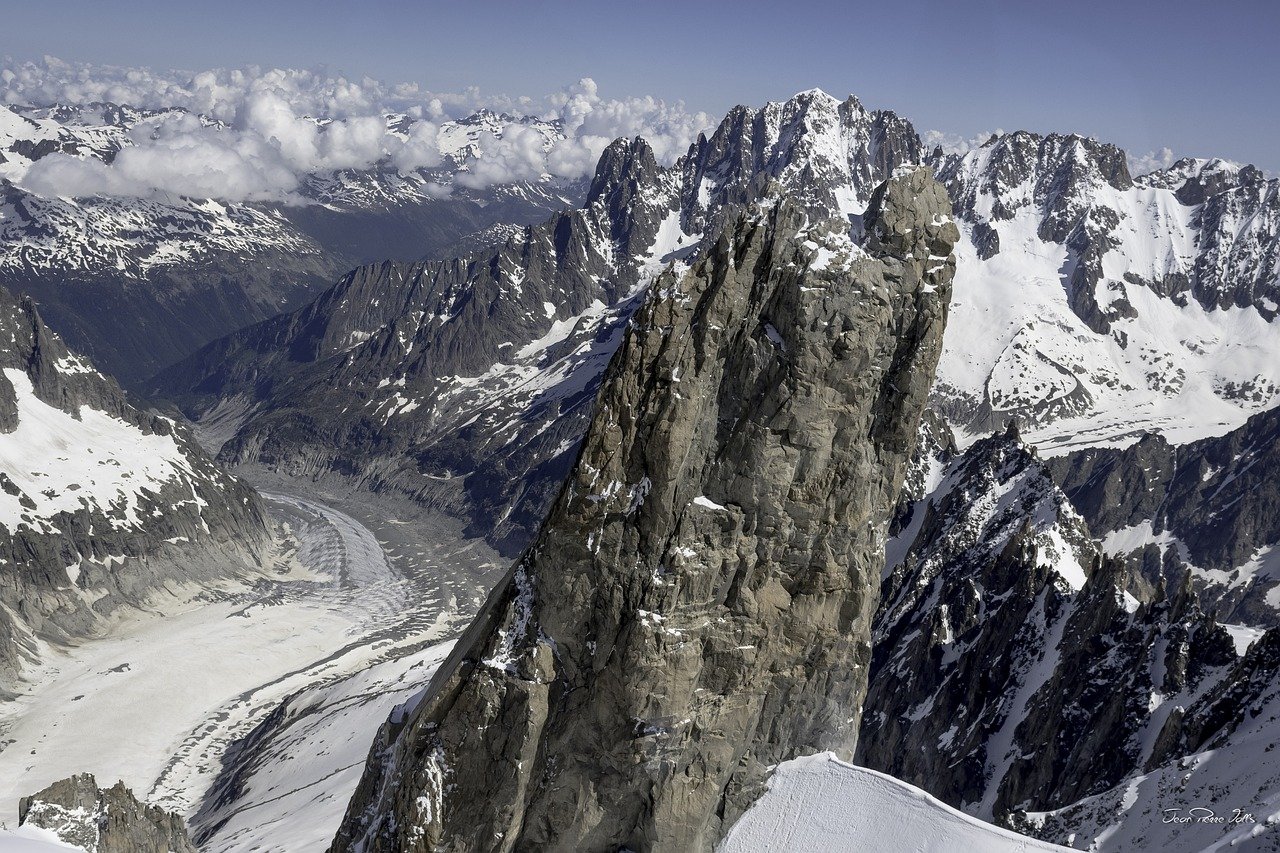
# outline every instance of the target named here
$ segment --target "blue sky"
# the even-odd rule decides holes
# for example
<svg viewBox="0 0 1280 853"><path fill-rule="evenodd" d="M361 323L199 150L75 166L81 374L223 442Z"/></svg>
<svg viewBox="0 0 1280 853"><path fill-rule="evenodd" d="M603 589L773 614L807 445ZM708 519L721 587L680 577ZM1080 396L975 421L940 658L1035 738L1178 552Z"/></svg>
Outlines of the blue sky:
<svg viewBox="0 0 1280 853"><path fill-rule="evenodd" d="M1136 154L1168 146L1180 155L1225 156L1280 172L1280 2L1038 2L780 2L607 4L579 2L436 3L377 0L362 3L222 0L209 4L62 0L56 3L0 2L0 54L28 60L47 54L69 60L191 69L249 64L315 68L393 81L415 81L433 90L456 91L472 85L493 93L541 95L590 75L610 97L649 94L719 115L736 103L760 104L816 85L836 95L857 94L867 105L898 110L923 130L934 129L970 136L998 128L1084 132L1120 144Z"/></svg>

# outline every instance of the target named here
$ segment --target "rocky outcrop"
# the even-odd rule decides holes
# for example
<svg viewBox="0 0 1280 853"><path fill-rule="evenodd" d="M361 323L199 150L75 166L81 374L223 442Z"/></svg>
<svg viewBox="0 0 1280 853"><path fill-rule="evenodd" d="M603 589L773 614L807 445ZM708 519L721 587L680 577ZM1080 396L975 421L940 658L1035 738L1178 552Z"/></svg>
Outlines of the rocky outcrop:
<svg viewBox="0 0 1280 853"><path fill-rule="evenodd" d="M189 839L183 819L178 815L139 801L122 781L107 789L99 788L93 775L81 774L59 781L38 793L20 800L19 823L52 831L63 842L90 853L198 853Z"/></svg>
<svg viewBox="0 0 1280 853"><path fill-rule="evenodd" d="M852 752L870 652L870 620L878 586L883 539L915 437L944 323L956 230L945 215L946 196L925 170L886 182L872 197L866 248L850 243L843 225L815 225L790 201L780 200L739 218L689 272L668 271L634 319L607 372L578 461L542 528L416 707L383 727L333 850L707 849L759 793L771 764L819 749Z"/></svg>
<svg viewBox="0 0 1280 853"><path fill-rule="evenodd" d="M1131 566L1106 556L1045 465L1012 429L978 442L947 464L888 549L889 564L875 623L872 669L856 761L901 778L966 811L1060 843L1071 843L1076 828L1062 817L1047 834L1037 830L1035 814L1066 810L1205 744L1201 730L1220 731L1222 720L1242 714L1252 701L1230 685L1259 683L1259 667L1247 668L1259 644L1241 659L1233 636L1200 607L1184 575L1182 585L1155 584L1141 600L1132 593Z"/></svg>
<svg viewBox="0 0 1280 853"><path fill-rule="evenodd" d="M1280 576L1267 569L1270 554L1280 542L1280 512L1275 483L1280 464L1280 409L1259 413L1226 435L1175 446L1160 436L1149 434L1125 448L1091 448L1052 459L1047 465L1070 499L1114 555L1129 555L1144 567L1141 575L1151 586L1162 581L1175 583L1188 574L1201 594L1205 609L1216 609L1224 621L1240 621L1263 626L1280 625L1280 610L1268 600L1280 583Z"/></svg>

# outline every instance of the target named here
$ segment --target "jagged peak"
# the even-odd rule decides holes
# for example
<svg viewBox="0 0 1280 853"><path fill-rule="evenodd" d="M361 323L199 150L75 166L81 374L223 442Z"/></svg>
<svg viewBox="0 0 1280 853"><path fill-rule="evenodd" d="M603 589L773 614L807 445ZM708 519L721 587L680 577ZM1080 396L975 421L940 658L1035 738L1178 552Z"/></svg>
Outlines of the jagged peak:
<svg viewBox="0 0 1280 853"><path fill-rule="evenodd" d="M1198 158L1186 157L1176 161L1168 167L1151 171L1135 178L1135 183L1144 187L1173 190L1184 204L1198 204L1210 196L1226 190L1261 183L1267 180L1264 174L1253 165L1239 163L1221 158Z"/></svg>
<svg viewBox="0 0 1280 853"><path fill-rule="evenodd" d="M988 152L992 159L1002 154L1029 156L1033 151L1038 160L1045 162L1095 164L1108 163L1127 163L1127 153L1116 145L1091 136L1070 132L1066 133L1052 132L1045 134L1023 130L994 135L967 155L976 160L984 152Z"/></svg>
<svg viewBox="0 0 1280 853"><path fill-rule="evenodd" d="M631 139L618 138L608 145L598 160L586 201L587 206L614 189L622 182L640 180L657 174L658 166L655 153L649 143L643 137L637 136Z"/></svg>

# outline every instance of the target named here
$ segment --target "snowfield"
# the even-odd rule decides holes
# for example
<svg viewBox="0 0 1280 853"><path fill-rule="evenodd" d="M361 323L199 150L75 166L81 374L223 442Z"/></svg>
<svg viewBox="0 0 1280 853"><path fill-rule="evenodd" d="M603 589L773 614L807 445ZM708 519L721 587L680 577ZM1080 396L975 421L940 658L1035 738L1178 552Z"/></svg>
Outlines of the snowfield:
<svg viewBox="0 0 1280 853"><path fill-rule="evenodd" d="M192 831L206 853L237 853L248 849L262 853L289 853L325 850L337 832L349 800L361 778L372 740L393 709L417 697L454 645L449 641L380 663L334 683L304 690L286 699L279 723L263 728L238 780L244 786L223 804L214 792L209 808L192 819Z"/></svg>
<svg viewBox="0 0 1280 853"><path fill-rule="evenodd" d="M1035 851L1064 851L1068 849L1013 833L955 810L919 789L884 774L841 761L829 752L783 762L775 769L766 794L753 805L732 828L718 849L720 853L933 853L1031 853Z"/></svg>
<svg viewBox="0 0 1280 853"><path fill-rule="evenodd" d="M53 832L34 827L21 827L15 830L0 830L0 853L66 853L66 851L79 851L83 853L83 848L62 843Z"/></svg>
<svg viewBox="0 0 1280 853"><path fill-rule="evenodd" d="M1062 271L1069 263L1067 247L1038 238L1036 216L1029 210L991 226L999 233L1002 251L988 260L979 259L966 222L960 224L967 237L956 244L957 272L937 380L940 396L987 400L994 412L991 421L956 430L962 447L1002 426L1011 413L1022 419L1024 437L1049 456L1088 446L1126 446L1146 431L1156 431L1179 444L1232 431L1257 412L1275 405L1280 384L1280 323L1268 321L1253 308L1205 309L1193 300L1184 308L1142 286L1116 279L1109 283L1134 306L1137 316L1113 322L1114 334L1096 334L1072 311L1065 297ZM1240 399L1230 399L1224 389L1249 389ZM1029 410L1055 414L1028 422Z"/></svg>
<svg viewBox="0 0 1280 853"><path fill-rule="evenodd" d="M143 522L136 513L139 490L177 479L195 477L188 460L171 435L145 434L134 425L87 406L80 407L78 418L37 398L30 377L22 370L7 368L2 372L15 391L19 425L10 433L0 433L0 471L4 471L35 507L24 507L18 494L0 490L0 525L12 531L24 524L39 531L47 528L49 519L61 512L74 512L85 505L123 514L123 525L137 527Z"/></svg>

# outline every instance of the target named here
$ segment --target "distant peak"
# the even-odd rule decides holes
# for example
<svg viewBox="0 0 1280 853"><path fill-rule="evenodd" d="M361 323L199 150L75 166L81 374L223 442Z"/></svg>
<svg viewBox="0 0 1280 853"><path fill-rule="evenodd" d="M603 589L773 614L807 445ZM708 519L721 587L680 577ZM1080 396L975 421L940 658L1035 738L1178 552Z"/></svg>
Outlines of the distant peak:
<svg viewBox="0 0 1280 853"><path fill-rule="evenodd" d="M797 100L801 99L812 100L821 99L839 103L838 99L828 93L820 88L815 87L796 93L791 100Z"/></svg>
<svg viewBox="0 0 1280 853"><path fill-rule="evenodd" d="M863 107L860 100L855 96L851 94L843 101L820 88L815 87L795 94L785 103L790 104L810 106L815 105L822 105L835 110L844 104L849 104L861 111Z"/></svg>

